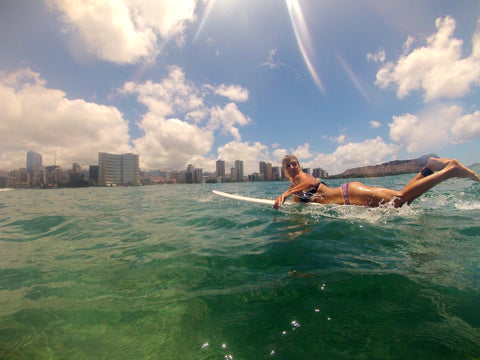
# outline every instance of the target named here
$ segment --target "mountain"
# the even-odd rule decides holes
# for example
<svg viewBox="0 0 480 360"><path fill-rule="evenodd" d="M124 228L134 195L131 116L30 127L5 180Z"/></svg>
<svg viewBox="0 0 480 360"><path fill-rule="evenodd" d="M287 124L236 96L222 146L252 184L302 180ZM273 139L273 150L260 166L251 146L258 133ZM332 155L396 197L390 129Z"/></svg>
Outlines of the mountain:
<svg viewBox="0 0 480 360"><path fill-rule="evenodd" d="M386 176L410 173L417 173L426 165L430 157L439 157L435 154L427 154L429 155L424 155L416 159L406 160L398 160L385 163L378 165L360 167L349 169L338 175L329 176L330 179L341 178L351 178L374 177Z"/></svg>

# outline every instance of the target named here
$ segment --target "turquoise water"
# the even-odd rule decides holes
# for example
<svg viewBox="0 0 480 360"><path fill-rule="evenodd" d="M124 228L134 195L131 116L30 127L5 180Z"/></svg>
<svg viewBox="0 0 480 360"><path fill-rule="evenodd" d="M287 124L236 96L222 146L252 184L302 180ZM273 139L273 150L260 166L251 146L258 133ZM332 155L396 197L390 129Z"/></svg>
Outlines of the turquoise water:
<svg viewBox="0 0 480 360"><path fill-rule="evenodd" d="M212 189L271 199L289 186L284 182L263 183L178 185L143 187L0 191L0 359L471 359L480 358L480 185L467 180L454 179L438 186L408 207L369 209L351 206L315 206L288 204L279 211L264 205L237 202L212 195ZM409 180L410 175L362 180L369 184L400 188Z"/></svg>

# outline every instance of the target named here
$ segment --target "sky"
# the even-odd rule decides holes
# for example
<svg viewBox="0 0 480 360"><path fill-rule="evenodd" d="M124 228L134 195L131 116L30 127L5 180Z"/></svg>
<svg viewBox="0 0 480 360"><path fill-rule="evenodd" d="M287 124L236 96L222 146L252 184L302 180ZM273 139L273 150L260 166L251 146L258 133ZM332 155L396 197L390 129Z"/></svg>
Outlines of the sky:
<svg viewBox="0 0 480 360"><path fill-rule="evenodd" d="M296 154L303 167L322 168L332 174L338 174L349 168L377 164L399 159L410 159L432 153L458 159L468 165L480 161L480 3L476 0L186 0L0 0L0 170L25 167L26 152L32 150L43 154L43 165L57 164L68 170L74 162L86 167L98 163L98 152L139 154L141 170L182 170L190 163L206 172L215 170L215 161L222 158L230 168L236 160L243 160L246 173L258 172L258 161L267 161L278 167L284 154Z"/></svg>

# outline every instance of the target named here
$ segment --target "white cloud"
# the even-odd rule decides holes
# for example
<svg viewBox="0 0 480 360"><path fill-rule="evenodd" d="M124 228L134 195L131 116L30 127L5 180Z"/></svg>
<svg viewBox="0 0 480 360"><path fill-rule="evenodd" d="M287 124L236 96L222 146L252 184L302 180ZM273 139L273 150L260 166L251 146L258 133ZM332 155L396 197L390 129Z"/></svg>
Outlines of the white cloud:
<svg viewBox="0 0 480 360"><path fill-rule="evenodd" d="M238 108L235 103L229 103L223 109L218 106L213 107L210 111L210 119L208 123L208 127L212 130L222 129L224 134L230 133L236 141L240 141L241 138L239 130L236 125L242 126L246 125L250 122L250 118L244 115Z"/></svg>
<svg viewBox="0 0 480 360"><path fill-rule="evenodd" d="M87 102L80 99L67 99L63 91L46 87L46 81L41 78L39 74L27 69L21 69L11 74L0 74L0 95L3 100L0 104L0 138L1 150L5 159L2 163L7 169L25 166L25 153L30 150L34 150L43 154L47 165L53 164L55 155L58 164L69 168L74 161L84 165L97 163L98 151L117 152L130 152L128 129L127 122L116 108Z"/></svg>
<svg viewBox="0 0 480 360"><path fill-rule="evenodd" d="M448 15L444 19L438 18L436 22L437 32L426 39L427 45L423 47L413 49L409 54L408 52L414 42L410 36L404 46L404 54L401 55L396 63L388 62L377 72L376 84L384 90L396 86L398 98L403 98L413 91L424 91L424 98L426 102L441 98L456 98L464 96L472 86L480 85L480 23L472 39L472 52L468 57L462 58L463 41L453 37L455 26L455 20Z"/></svg>
<svg viewBox="0 0 480 360"><path fill-rule="evenodd" d="M412 152L430 152L434 149L439 149L446 145L470 141L480 138L480 112L477 111L472 114L463 115L463 109L459 106L453 105L451 106L434 107L416 115L408 114L393 117L393 122L389 124L390 128L390 136L392 140L406 147L407 151Z"/></svg>
<svg viewBox="0 0 480 360"><path fill-rule="evenodd" d="M310 145L307 143L290 152L284 149L278 149L273 152L274 161L281 166L281 161L284 155L291 153L295 155L299 158L302 167L316 168L320 167L326 170L331 174L338 174L349 168L371 165L382 163L396 158L400 146L393 144L388 144L380 137L373 139L368 139L360 143L350 143L338 146L334 152L329 154L316 154L310 150Z"/></svg>
<svg viewBox="0 0 480 360"><path fill-rule="evenodd" d="M151 61L156 57L160 50L157 42L158 38L164 40L175 39L179 45L183 45L185 25L196 18L194 14L196 0L101 0L44 0L49 7L58 11L63 22L68 25L67 31L73 35L73 43L74 51L80 53L85 51L103 60L118 63L135 63L141 60Z"/></svg>
<svg viewBox="0 0 480 360"><path fill-rule="evenodd" d="M311 150L310 152L310 147L309 143L304 143L306 144L300 145L296 149L291 152L301 161L303 159L308 159L312 157Z"/></svg>
<svg viewBox="0 0 480 360"><path fill-rule="evenodd" d="M219 86L215 91L216 94L226 97L232 101L243 102L247 101L249 97L249 93L247 89L245 89L238 85L232 85L228 86L223 84L223 85Z"/></svg>
<svg viewBox="0 0 480 360"><path fill-rule="evenodd" d="M186 79L185 74L182 69L176 66L171 66L168 75L158 83L148 81L141 83L127 82L119 92L125 94L135 94L138 101L148 108L138 125L145 135L133 141L136 151L140 156L140 167L146 169L182 169L188 162L198 166L198 158L205 156L210 152L213 142L213 129L207 129L201 122L209 117L209 109L205 106L203 96L197 87Z"/></svg>
<svg viewBox="0 0 480 360"><path fill-rule="evenodd" d="M200 156L204 156L210 152L213 142L213 133L208 130L178 119L167 119L159 117L150 112L145 115L140 125L145 134L144 136L133 141L136 150L140 155L141 167L145 169L180 169L188 163L195 163L194 159Z"/></svg>
<svg viewBox="0 0 480 360"><path fill-rule="evenodd" d="M370 122L370 126L373 128L378 128L382 126L382 124L380 122L373 120L371 121Z"/></svg>
<svg viewBox="0 0 480 360"><path fill-rule="evenodd" d="M265 66L273 70L274 69L276 69L284 65L283 63L275 60L276 54L277 54L277 50L276 48L274 49L270 49L268 53L268 57L267 61L261 64L261 66Z"/></svg>
<svg viewBox="0 0 480 360"><path fill-rule="evenodd" d="M346 136L341 134L342 135L340 135L336 137L325 135L322 138L325 140L327 140L333 143L339 144L343 144L345 142L346 138Z"/></svg>
<svg viewBox="0 0 480 360"><path fill-rule="evenodd" d="M58 165L68 168L74 161L83 165L96 164L98 151L118 153L133 152L140 154L141 169L182 169L188 162L198 166L214 166L212 151L215 134L220 131L236 140L223 148L235 150L232 143L242 144L246 154L266 152L268 148L258 143L251 146L240 142L241 138L239 128L248 124L251 119L242 113L235 103L205 105L211 92L202 92L192 83L186 80L183 70L172 66L168 75L159 84L149 81L139 84L132 82L125 83L119 93L124 95L135 94L139 103L145 105L147 110L137 125L143 132L142 136L132 141L134 148L130 146L128 123L116 108L87 102L80 99L66 99L64 91L46 88L46 82L38 74L26 68L11 74L0 74L0 96L5 100L0 103L0 136L2 167L8 169L24 166L26 151L33 150L42 153L46 163L53 163L55 151Z"/></svg>
<svg viewBox="0 0 480 360"><path fill-rule="evenodd" d="M384 49L380 49L376 52L378 53L367 53L367 55L366 56L368 61L373 62L379 62L383 63L385 61L386 57L385 51Z"/></svg>
<svg viewBox="0 0 480 360"><path fill-rule="evenodd" d="M152 28L164 39L174 38L182 46L184 42L184 32L188 22L196 20L194 13L197 1L193 0L125 0L125 3L129 8L133 18L139 28L143 29L148 28Z"/></svg>
<svg viewBox="0 0 480 360"><path fill-rule="evenodd" d="M402 49L403 51L402 55L407 55L407 54L410 50L415 41L415 38L412 36L408 36L407 39L403 45ZM384 62L385 60L385 56L383 60Z"/></svg>
<svg viewBox="0 0 480 360"><path fill-rule="evenodd" d="M390 130L390 136L392 140L405 146L408 152L416 152L431 151L439 148L450 142L450 130L453 125L455 118L459 116L462 110L459 107L454 106L449 108L442 108L443 112L438 109L432 109L419 115L407 114L399 116L393 116L393 122L389 124Z"/></svg>
<svg viewBox="0 0 480 360"><path fill-rule="evenodd" d="M125 83L122 89L120 89L120 93L127 94L132 93L137 94L138 101L146 106L150 112L154 113L157 117L166 117L172 115L185 115L189 114L197 119L193 114L200 114L205 108L202 95L196 86L192 83L186 80L185 74L182 69L176 66L171 66L167 77L163 79L160 83L156 83L149 81L139 84L132 82Z"/></svg>
<svg viewBox="0 0 480 360"><path fill-rule="evenodd" d="M396 157L399 147L395 145L385 143L381 137L378 137L374 139L368 139L360 143L350 143L340 146L331 154L320 154L316 156L315 160L309 163L309 166L316 167L320 167L326 170L331 174L338 174L349 168L371 165L382 163Z"/></svg>
<svg viewBox="0 0 480 360"><path fill-rule="evenodd" d="M275 150L273 152L273 160L275 164L271 164L273 165L277 164L277 165L281 166L282 162L284 156L288 154L288 152L286 149L276 148L274 146Z"/></svg>
<svg viewBox="0 0 480 360"><path fill-rule="evenodd" d="M147 107L147 111L138 125L144 133L143 137L133 141L136 149L140 156L141 167L147 169L182 169L188 162L197 166L201 164L214 164L209 157L211 152L216 132L220 131L225 135L231 135L236 142L240 143L241 139L239 127L249 124L250 118L242 113L235 103L207 105L209 95L216 90L212 85L207 84L200 86L201 92L197 86L187 80L182 69L173 65L167 77L158 83L149 81L139 84L131 82L126 83L119 92L123 94L135 94L138 101ZM238 87L225 85L221 87L231 94L228 89L233 89L235 93L247 91Z"/></svg>
<svg viewBox="0 0 480 360"><path fill-rule="evenodd" d="M457 142L463 142L475 140L480 138L480 111L475 111L474 113L462 116L456 119L451 131L452 131L453 137Z"/></svg>

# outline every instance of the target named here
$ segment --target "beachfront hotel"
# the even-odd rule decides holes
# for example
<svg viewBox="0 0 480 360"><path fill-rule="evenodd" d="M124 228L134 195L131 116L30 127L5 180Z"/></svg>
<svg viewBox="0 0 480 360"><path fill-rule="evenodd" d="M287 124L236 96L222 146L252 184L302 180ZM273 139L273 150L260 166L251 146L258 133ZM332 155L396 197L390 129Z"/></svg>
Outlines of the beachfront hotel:
<svg viewBox="0 0 480 360"><path fill-rule="evenodd" d="M140 185L139 155L130 153L126 154L111 154L102 152L98 152L98 160L99 170L98 179L99 185L107 186L116 185Z"/></svg>

